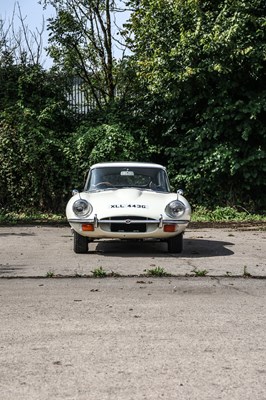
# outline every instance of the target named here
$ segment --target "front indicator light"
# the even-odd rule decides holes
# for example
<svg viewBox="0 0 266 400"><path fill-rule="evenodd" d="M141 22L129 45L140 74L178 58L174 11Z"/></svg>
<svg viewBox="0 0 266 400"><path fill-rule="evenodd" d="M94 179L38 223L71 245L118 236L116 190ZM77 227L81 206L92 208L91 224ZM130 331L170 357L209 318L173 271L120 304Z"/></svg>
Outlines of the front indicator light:
<svg viewBox="0 0 266 400"><path fill-rule="evenodd" d="M164 226L163 228L164 232L176 232L177 228L177 225L176 224L172 224L170 225L164 225Z"/></svg>
<svg viewBox="0 0 266 400"><path fill-rule="evenodd" d="M82 224L82 231L94 231L94 225L92 224Z"/></svg>

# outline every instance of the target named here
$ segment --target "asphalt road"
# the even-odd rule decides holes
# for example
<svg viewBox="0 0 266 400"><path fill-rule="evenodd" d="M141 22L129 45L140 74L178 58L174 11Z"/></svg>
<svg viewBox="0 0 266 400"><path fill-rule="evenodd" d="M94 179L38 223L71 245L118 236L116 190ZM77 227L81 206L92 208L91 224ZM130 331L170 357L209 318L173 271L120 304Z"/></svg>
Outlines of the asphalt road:
<svg viewBox="0 0 266 400"><path fill-rule="evenodd" d="M187 230L184 253L177 256L169 255L163 244L146 243L143 247L140 243L94 243L90 254L77 255L72 252L72 237L67 227L0 227L0 400L155 400L159 399L176 400L266 400L266 351L265 338L266 326L265 231L251 230L215 229ZM107 271L114 271L121 276L102 279L91 278L93 269L101 267ZM147 270L160 266L173 275L161 278L145 276ZM195 277L195 270L208 270L207 277ZM244 270L252 276L243 278Z"/></svg>

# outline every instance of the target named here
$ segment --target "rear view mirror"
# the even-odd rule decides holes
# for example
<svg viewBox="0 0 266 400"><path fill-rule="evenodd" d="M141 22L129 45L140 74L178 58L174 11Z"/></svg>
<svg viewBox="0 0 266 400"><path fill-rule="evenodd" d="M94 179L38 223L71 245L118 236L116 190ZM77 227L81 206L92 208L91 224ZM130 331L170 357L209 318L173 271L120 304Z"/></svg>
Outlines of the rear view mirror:
<svg viewBox="0 0 266 400"><path fill-rule="evenodd" d="M120 175L123 176L134 176L134 171L131 171L127 170L125 171L121 171Z"/></svg>

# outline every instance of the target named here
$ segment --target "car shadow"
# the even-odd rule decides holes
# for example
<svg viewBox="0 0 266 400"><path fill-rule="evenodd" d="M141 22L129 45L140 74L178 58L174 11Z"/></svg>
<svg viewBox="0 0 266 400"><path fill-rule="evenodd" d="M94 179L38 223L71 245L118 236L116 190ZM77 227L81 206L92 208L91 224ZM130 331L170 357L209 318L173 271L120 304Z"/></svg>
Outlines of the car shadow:
<svg viewBox="0 0 266 400"><path fill-rule="evenodd" d="M235 254L232 250L227 248L227 246L233 246L234 243L229 242L205 239L184 239L184 248L181 254L168 253L167 243L163 242L145 241L124 241L115 240L94 242L95 249L89 252L100 254L104 256L113 257L111 256L118 257L168 257L197 258L207 257L228 256Z"/></svg>

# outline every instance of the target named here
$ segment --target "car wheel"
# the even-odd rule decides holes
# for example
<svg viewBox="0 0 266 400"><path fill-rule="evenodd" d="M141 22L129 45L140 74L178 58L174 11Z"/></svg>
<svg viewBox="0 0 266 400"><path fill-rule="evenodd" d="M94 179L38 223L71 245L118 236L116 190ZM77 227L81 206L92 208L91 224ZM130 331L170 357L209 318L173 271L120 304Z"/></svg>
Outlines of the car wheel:
<svg viewBox="0 0 266 400"><path fill-rule="evenodd" d="M168 241L168 252L171 253L181 253L183 250L183 233L180 234L174 237L169 238Z"/></svg>
<svg viewBox="0 0 266 400"><path fill-rule="evenodd" d="M83 254L88 252L88 238L80 235L75 231L74 232L74 252L76 253Z"/></svg>

